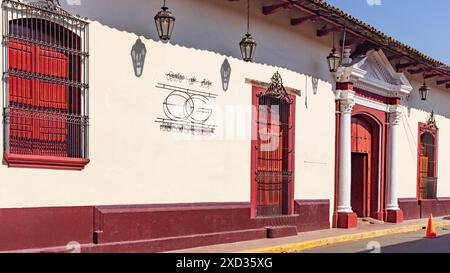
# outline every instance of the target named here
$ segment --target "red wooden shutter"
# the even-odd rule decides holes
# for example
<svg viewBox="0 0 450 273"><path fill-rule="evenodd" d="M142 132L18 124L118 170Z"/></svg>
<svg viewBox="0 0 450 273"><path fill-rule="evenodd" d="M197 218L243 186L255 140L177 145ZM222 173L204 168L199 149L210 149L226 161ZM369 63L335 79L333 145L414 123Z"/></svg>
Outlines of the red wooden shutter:
<svg viewBox="0 0 450 273"><path fill-rule="evenodd" d="M49 48L28 45L14 40L9 42L9 66L10 70L21 72L27 72L43 76L44 79L28 79L11 76L9 80L9 100L11 105L21 105L35 110L11 108L10 135L10 145L12 153L67 157L67 138L68 130L66 114L69 108L68 91L68 86L62 83L53 83L45 79L45 77L58 78L63 81L68 79L68 70L69 62L67 56Z"/></svg>
<svg viewBox="0 0 450 273"><path fill-rule="evenodd" d="M37 63L37 73L47 77L58 78L61 80L68 80L68 68L69 64L67 56L45 47L36 47ZM39 106L45 108L56 109L66 111L68 108L68 87L64 84L58 84L43 80L39 82L38 102Z"/></svg>
<svg viewBox="0 0 450 273"><path fill-rule="evenodd" d="M10 141L10 152L14 154L32 154L33 134L33 120L32 116L31 111L27 110L23 110L19 108L10 108L10 135L9 139Z"/></svg>
<svg viewBox="0 0 450 273"><path fill-rule="evenodd" d="M9 69L13 72L9 79L9 104L12 106L33 107L36 101L33 96L33 91L36 86L36 82L35 80L23 78L16 76L16 73L21 73L26 72L30 73L34 72L34 67L35 63L34 58L34 47L15 40L10 40L8 43L9 50L8 54L9 62ZM33 116L31 111L12 107L10 109L10 148L12 153L23 154L28 154L32 153L33 123Z"/></svg>
<svg viewBox="0 0 450 273"><path fill-rule="evenodd" d="M67 157L67 138L68 130L66 113L68 109L68 86L64 84L54 83L44 80L40 80L38 84L37 97L38 95L38 106L43 109L54 110L55 113L48 112L41 118L37 120L35 136L40 144L41 150L45 151L46 155L63 157ZM58 78L61 80L68 80L68 68L69 64L67 56L49 48L41 47L36 47L37 67L37 73L45 77Z"/></svg>
<svg viewBox="0 0 450 273"><path fill-rule="evenodd" d="M9 52L8 56L9 60L9 69L15 72L9 79L9 100L10 104L24 104L28 106L34 105L32 90L35 85L35 81L30 79L22 78L15 76L15 73L26 72L30 73L34 72L34 47L28 45L19 41L11 40L8 44L9 48Z"/></svg>

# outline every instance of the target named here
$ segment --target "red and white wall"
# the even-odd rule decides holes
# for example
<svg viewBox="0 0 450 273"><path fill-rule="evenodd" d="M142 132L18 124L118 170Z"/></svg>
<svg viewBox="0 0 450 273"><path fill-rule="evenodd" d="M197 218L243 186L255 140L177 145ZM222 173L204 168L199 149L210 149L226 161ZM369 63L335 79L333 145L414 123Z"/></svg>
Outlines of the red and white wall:
<svg viewBox="0 0 450 273"><path fill-rule="evenodd" d="M177 19L171 44L158 42L153 19L161 4L157 1L136 0L132 1L97 0L82 1L80 6L63 5L70 12L88 17L90 22L90 163L81 171L17 168L0 167L0 251L46 248L60 246L63 252L67 243L75 241L83 245L82 251L159 251L201 245L266 237L265 226L274 224L268 220L251 218L251 159L252 89L257 82L268 83L273 74L278 71L295 99L295 153L294 216L280 219L302 231L331 227L336 203L336 91L335 80L328 70L326 59L332 44L331 36L317 38L313 23L307 23L298 28L290 26L282 13L269 16L261 15L259 1L252 1L252 33L258 43L255 63L241 62L238 44L246 29L245 3L224 1L174 0L167 3ZM398 195L405 219L420 217L422 208L416 200L417 174L417 131L419 122L425 122L433 109L439 129L438 197L450 197L450 171L445 168L446 156L450 150L450 145L443 141L450 132L450 116L447 112L450 93L433 85L428 102L421 102L416 91L400 102L402 114L399 133L399 165ZM164 114L163 104L169 91L157 87L163 84L193 89L187 81L175 82L168 77L169 72L209 80L212 84L208 89L195 84L196 89L215 95L211 100L214 109L208 123L218 126L211 136L195 137L162 131L156 120ZM142 77L135 77L130 52L139 37L147 49ZM223 91L220 70L225 58L230 63L231 73L228 90ZM419 78L409 78L412 87L417 90L420 84Z"/></svg>

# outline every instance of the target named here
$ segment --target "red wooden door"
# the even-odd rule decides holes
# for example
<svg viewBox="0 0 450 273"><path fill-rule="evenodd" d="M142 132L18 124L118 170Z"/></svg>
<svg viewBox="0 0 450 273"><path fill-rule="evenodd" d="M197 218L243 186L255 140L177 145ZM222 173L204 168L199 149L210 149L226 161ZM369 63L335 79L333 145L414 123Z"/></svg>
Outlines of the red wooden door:
<svg viewBox="0 0 450 273"><path fill-rule="evenodd" d="M10 152L14 154L20 154L67 157L67 141L68 127L66 114L69 108L68 93L68 86L62 83L58 84L52 83L45 78L56 78L62 82L68 79L68 70L69 64L67 56L51 48L23 43L12 39L9 43L9 68L13 73L9 80L10 127ZM28 77L23 76L19 77L14 75L19 75L24 72L28 73Z"/></svg>
<svg viewBox="0 0 450 273"><path fill-rule="evenodd" d="M352 173L351 202L352 208L355 213L360 217L367 217L367 203L366 205L367 187L366 188L368 176L367 172L368 162L368 154L352 153Z"/></svg>
<svg viewBox="0 0 450 273"><path fill-rule="evenodd" d="M291 176L289 172L289 155L288 142L289 128L288 124L289 120L289 105L281 100L268 97L260 98L258 118L258 137L256 171L257 187L256 198L257 216L281 215L288 213L288 206L289 198L288 193L290 180Z"/></svg>
<svg viewBox="0 0 450 273"><path fill-rule="evenodd" d="M359 217L369 217L371 214L371 203L372 193L371 184L372 180L373 142L374 138L372 125L364 119L359 117L353 117L352 120L352 163L351 167L352 173L351 200L352 208Z"/></svg>

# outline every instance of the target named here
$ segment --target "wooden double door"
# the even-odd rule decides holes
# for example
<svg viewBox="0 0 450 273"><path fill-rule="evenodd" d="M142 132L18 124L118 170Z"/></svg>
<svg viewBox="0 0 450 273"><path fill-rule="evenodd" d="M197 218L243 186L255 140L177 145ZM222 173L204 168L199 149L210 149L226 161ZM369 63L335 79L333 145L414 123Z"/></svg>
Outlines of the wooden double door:
<svg viewBox="0 0 450 273"><path fill-rule="evenodd" d="M378 128L372 123L362 116L356 116L352 118L352 153L351 162L352 178L351 189L351 205L354 212L360 217L371 217L376 218L379 208L378 199L378 173L379 157Z"/></svg>

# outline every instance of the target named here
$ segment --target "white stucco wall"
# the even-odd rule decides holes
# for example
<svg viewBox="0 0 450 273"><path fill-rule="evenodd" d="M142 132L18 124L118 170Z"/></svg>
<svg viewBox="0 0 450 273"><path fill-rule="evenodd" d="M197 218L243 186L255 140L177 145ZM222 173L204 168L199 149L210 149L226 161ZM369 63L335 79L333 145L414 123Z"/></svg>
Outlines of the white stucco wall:
<svg viewBox="0 0 450 273"><path fill-rule="evenodd" d="M335 106L332 80L325 59L331 47L331 37L316 38L314 25L308 22L300 27L291 27L285 12L269 16L261 15L259 1L253 1L252 14L252 32L258 43L255 63L241 62L238 44L245 30L245 3L241 1L171 0L169 4L177 19L171 45L157 41L153 18L160 6L160 1L136 0L81 0L81 6L64 6L74 13L90 18L90 155L91 163L81 172L0 167L0 208L23 207L98 205L250 201L250 124L251 86L245 83L246 78L267 82L276 71L280 72L286 86L302 90L296 105L296 132L295 199L329 199L332 211L334 200ZM213 102L217 107L210 122L217 125L217 131L210 140L181 140L166 132L162 132L155 120L163 115L162 104L168 93L154 87L159 82L168 83L165 74L170 71L213 81L213 86L207 91L219 95ZM419 100L417 91L413 92L409 101L402 101L404 108L400 138L400 174L399 197L415 197L417 176L417 138L418 122L424 122L431 111L435 111L439 129L438 197L450 197L450 169L445 166L447 156L450 152L450 143L446 141L450 136L449 92L432 85L433 91L426 103ZM143 75L138 79L134 74L130 54L131 48L140 36L147 49ZM232 70L229 89L225 93L221 87L220 68L225 58L229 60ZM313 88L312 77L319 79L317 90ZM231 108L244 110L228 117ZM416 90L421 83L415 79L411 81Z"/></svg>
<svg viewBox="0 0 450 273"><path fill-rule="evenodd" d="M416 198L417 194L417 170L418 164L417 160L418 144L418 126L419 122L425 123L430 115L431 111L435 111L435 117L437 125L439 129L438 142L438 172L437 197L450 197L450 169L446 166L450 152L450 142L448 140L450 136L450 113L448 105L450 105L450 96L449 91L433 84L435 80L428 80L428 83L432 89L426 102L421 101L417 91L423 83L417 78L412 78L411 83L414 87L409 100L402 101L403 109L403 113L401 125L400 143L400 175L399 198Z"/></svg>
<svg viewBox="0 0 450 273"><path fill-rule="evenodd" d="M230 118L222 119L220 113L232 108L249 108L251 104L251 86L245 83L245 78L267 82L276 71L280 71L286 86L301 90L302 96L297 98L295 199L329 199L333 205L334 187L334 161L335 111L333 90L325 58L331 45L330 37L316 40L314 26L309 23L300 28L290 27L285 16L281 14L268 17L261 15L259 4L255 3L253 9L252 32L259 43L254 64L241 62L238 44L245 30L244 4L225 1L183 0L170 0L170 7L177 18L172 44L164 44L156 40L153 16L159 9L159 1L136 0L130 1L109 0L83 1L81 6L65 6L74 13L89 17L91 22L90 31L90 164L81 172L0 167L0 208L21 207L173 203L250 201L250 115L244 111L236 114L237 126L246 125L247 137L232 137L235 125ZM212 140L181 140L166 132L162 132L155 120L163 114L162 104L168 93L154 87L159 82L168 83L165 74L169 71L211 80L214 85L207 91L218 95L214 102L217 107L210 122L218 126ZM139 79L134 75L130 51L139 36L144 42L147 52L143 75ZM222 91L219 69L226 57L230 61L232 72L230 86L227 92ZM311 75L320 79L316 94L313 89Z"/></svg>

